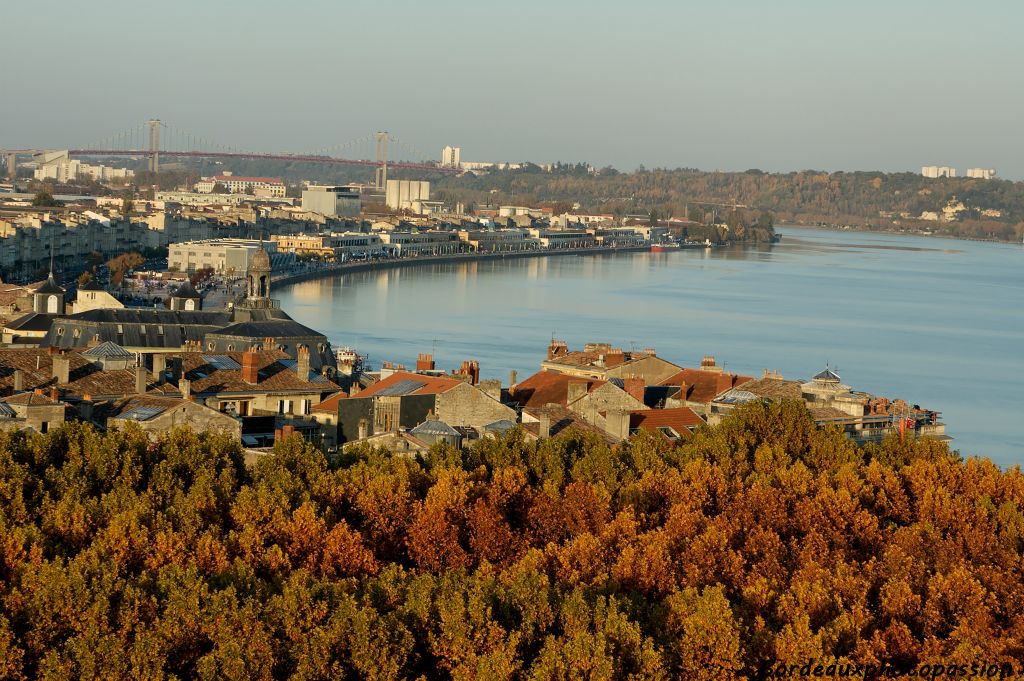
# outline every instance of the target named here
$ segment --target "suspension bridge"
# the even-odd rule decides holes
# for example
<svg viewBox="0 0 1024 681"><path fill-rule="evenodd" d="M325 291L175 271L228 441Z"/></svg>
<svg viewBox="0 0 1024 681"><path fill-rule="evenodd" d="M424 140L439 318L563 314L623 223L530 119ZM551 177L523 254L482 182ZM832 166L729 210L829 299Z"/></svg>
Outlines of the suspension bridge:
<svg viewBox="0 0 1024 681"><path fill-rule="evenodd" d="M208 138L177 128L158 119L150 120L78 148L67 149L68 155L82 157L116 157L147 158L149 171L159 172L161 159L220 159L263 160L375 167L375 182L379 187L386 185L388 168L414 170L450 174L457 172L455 168L442 166L430 159L412 145L385 131L379 131L332 147L295 153L248 151L221 144ZM2 149L0 154L6 161L8 176L15 179L17 155L38 155L54 150L42 149ZM396 145L418 161L389 161L388 154L390 145ZM375 158L350 158L360 149L373 145Z"/></svg>

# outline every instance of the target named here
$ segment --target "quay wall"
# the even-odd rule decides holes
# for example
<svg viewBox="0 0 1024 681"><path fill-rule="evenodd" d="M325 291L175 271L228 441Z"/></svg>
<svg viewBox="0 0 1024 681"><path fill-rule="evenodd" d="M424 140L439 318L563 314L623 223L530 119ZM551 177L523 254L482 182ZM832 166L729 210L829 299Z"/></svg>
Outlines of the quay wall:
<svg viewBox="0 0 1024 681"><path fill-rule="evenodd" d="M595 255L624 252L640 252L649 250L651 246L629 246L627 247L598 247L571 249L518 251L506 252L471 253L423 256L405 258L351 262L333 266L292 273L285 273L271 278L275 288L301 282L358 272L390 269L429 264L520 258L580 255Z"/></svg>

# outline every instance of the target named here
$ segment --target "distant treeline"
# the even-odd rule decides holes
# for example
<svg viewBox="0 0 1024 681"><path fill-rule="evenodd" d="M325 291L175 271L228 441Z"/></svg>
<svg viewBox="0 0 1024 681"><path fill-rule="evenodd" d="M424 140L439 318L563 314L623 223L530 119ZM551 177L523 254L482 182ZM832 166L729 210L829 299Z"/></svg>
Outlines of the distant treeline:
<svg viewBox="0 0 1024 681"><path fill-rule="evenodd" d="M815 171L772 174L756 170L741 172L707 172L689 169L665 170L661 169L622 173L610 168L593 171L581 164L561 164L551 173L529 166L524 169L437 179L436 187L465 202L555 203L562 207L578 202L585 211L615 214L648 214L652 209L661 215L686 216L701 221L725 214L735 202L755 213L766 210L774 215L776 224L793 221L859 225L888 229L924 229L960 236L1008 239L1020 238L1024 230L1024 183L1001 180L926 178L915 173L845 172L830 173ZM917 220L925 212L940 213L950 203L962 202L965 208L952 223Z"/></svg>
<svg viewBox="0 0 1024 681"><path fill-rule="evenodd" d="M892 439L858 449L837 430L817 430L802 403L748 406L716 427L702 427L681 446L650 434L616 447L578 431L534 444L519 431L460 450L438 446L420 460L364 450L330 463L319 450L292 437L247 469L238 440L180 429L154 445L136 428L104 434L74 423L44 435L0 432L0 678L163 678L744 679L778 663L953 664L1022 660L1024 635L1024 480L1019 469L1003 471L987 460L962 460L939 441Z"/></svg>

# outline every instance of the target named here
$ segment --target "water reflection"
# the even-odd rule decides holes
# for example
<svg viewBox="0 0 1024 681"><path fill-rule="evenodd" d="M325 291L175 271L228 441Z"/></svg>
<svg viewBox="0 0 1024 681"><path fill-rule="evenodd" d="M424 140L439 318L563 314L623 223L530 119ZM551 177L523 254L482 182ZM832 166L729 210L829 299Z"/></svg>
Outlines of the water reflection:
<svg viewBox="0 0 1024 681"><path fill-rule="evenodd" d="M755 375L768 366L792 378L809 377L828 361L841 367L844 381L858 388L909 399L943 412L956 444L968 452L984 453L1004 463L1022 461L1019 415L1024 409L1024 360L1019 350L1024 340L1022 250L1016 246L858 233L787 230L781 242L744 248L499 260L419 266L354 274L282 288L282 304L298 321L326 332L333 342L353 346L379 360L390 359L407 363L436 344L441 367L450 368L469 358L479 359L484 375L505 378L513 368L523 377L536 369L553 332L575 346L594 340L655 346L661 355L682 364L695 366L704 354L715 354L733 370Z"/></svg>

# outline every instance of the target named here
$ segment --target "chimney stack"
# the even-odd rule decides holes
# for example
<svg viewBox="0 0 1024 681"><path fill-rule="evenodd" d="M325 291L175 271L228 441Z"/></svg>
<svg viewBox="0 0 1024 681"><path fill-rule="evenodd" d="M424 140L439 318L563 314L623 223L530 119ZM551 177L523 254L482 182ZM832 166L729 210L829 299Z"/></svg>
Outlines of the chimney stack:
<svg viewBox="0 0 1024 681"><path fill-rule="evenodd" d="M13 376L13 389L15 393L19 393L24 391L24 373L19 369L15 369Z"/></svg>
<svg viewBox="0 0 1024 681"><path fill-rule="evenodd" d="M567 354L568 350L567 345L564 341L555 340L553 338L548 348L547 359L551 360L563 355Z"/></svg>
<svg viewBox="0 0 1024 681"><path fill-rule="evenodd" d="M538 416L539 420L538 433L539 438L545 439L550 437L551 421L550 415L546 411L542 411Z"/></svg>
<svg viewBox="0 0 1024 681"><path fill-rule="evenodd" d="M511 369L509 377L509 386L510 388L514 387L517 383L517 373L515 369Z"/></svg>
<svg viewBox="0 0 1024 681"><path fill-rule="evenodd" d="M643 403L645 394L645 379L640 376L632 376L623 379L624 389L625 391L637 400Z"/></svg>
<svg viewBox="0 0 1024 681"><path fill-rule="evenodd" d="M310 372L310 350L305 346L300 346L297 350L297 359L296 370L299 378L304 381L308 381Z"/></svg>
<svg viewBox="0 0 1024 681"><path fill-rule="evenodd" d="M435 370L435 363L432 354L428 354L420 353L417 359L416 368L416 372L431 371Z"/></svg>
<svg viewBox="0 0 1024 681"><path fill-rule="evenodd" d="M630 412L626 411L608 411L606 419L606 432L610 435L618 440L624 440L629 437L630 423Z"/></svg>
<svg viewBox="0 0 1024 681"><path fill-rule="evenodd" d="M135 369L135 392L138 394L145 394L147 390L147 372L145 366L137 366Z"/></svg>
<svg viewBox="0 0 1024 681"><path fill-rule="evenodd" d="M192 399L191 392L191 381L182 377L178 382L178 387L181 394L182 398L188 400Z"/></svg>
<svg viewBox="0 0 1024 681"><path fill-rule="evenodd" d="M163 384L164 380L164 374L166 369L167 357L162 353L155 353L153 356L153 380L158 384Z"/></svg>
<svg viewBox="0 0 1024 681"><path fill-rule="evenodd" d="M252 385L256 385L259 379L258 372L258 356L256 352L250 350L243 353L242 358L242 364L241 368L242 380L246 383Z"/></svg>
<svg viewBox="0 0 1024 681"><path fill-rule="evenodd" d="M56 387L52 387L49 394L49 398L54 401L59 401L59 393Z"/></svg>
<svg viewBox="0 0 1024 681"><path fill-rule="evenodd" d="M588 381L584 379L577 379L575 380L570 380L567 386L567 390L566 405L571 404L588 393Z"/></svg>
<svg viewBox="0 0 1024 681"><path fill-rule="evenodd" d="M81 419L85 421L91 421L93 414L93 404L91 394L86 393L78 405L78 412Z"/></svg>
<svg viewBox="0 0 1024 681"><path fill-rule="evenodd" d="M68 355L58 354L52 355L52 373L58 384L65 384L69 383L70 369L70 361Z"/></svg>
<svg viewBox="0 0 1024 681"><path fill-rule="evenodd" d="M358 439L362 440L368 437L369 424L367 419L364 418L359 420L358 427Z"/></svg>

